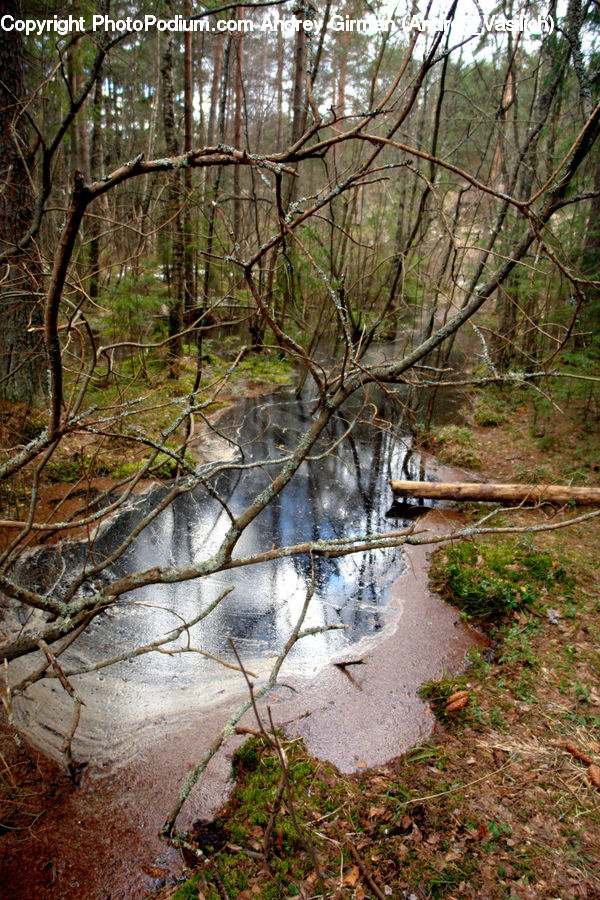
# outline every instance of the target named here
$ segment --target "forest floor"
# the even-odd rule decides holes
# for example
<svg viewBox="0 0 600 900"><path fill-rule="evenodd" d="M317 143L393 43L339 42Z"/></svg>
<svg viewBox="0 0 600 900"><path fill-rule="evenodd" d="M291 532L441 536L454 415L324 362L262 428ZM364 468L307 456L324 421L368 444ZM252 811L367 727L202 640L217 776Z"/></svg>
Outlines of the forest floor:
<svg viewBox="0 0 600 900"><path fill-rule="evenodd" d="M464 676L423 686L439 721L432 739L403 757L359 775L341 776L331 765L308 756L301 743L280 739L290 791L277 798L283 772L279 752L262 738L251 739L236 757L237 788L215 823L201 823L188 839L205 857L189 881L158 891L156 898L208 900L303 897L361 898L527 900L600 899L600 586L600 517L563 529L482 539L435 552L432 563L432 581L445 598L459 604L467 617L470 601L485 598L488 617L482 625L489 637L489 647L474 651ZM473 465L491 480L600 483L598 410L581 395L557 418L516 392L511 397L488 392L471 398L464 427L440 429L432 444L448 463ZM544 508L503 513L498 525L553 525L586 510ZM465 516L476 519L476 505L462 505ZM448 701L458 693L453 711ZM197 866L188 850L188 864Z"/></svg>
<svg viewBox="0 0 600 900"><path fill-rule="evenodd" d="M465 606L471 595L497 598L496 615L484 624L490 646L473 652L469 669L459 678L426 684L423 689L439 719L433 739L400 758L356 776L342 776L329 764L310 757L299 742L281 742L287 761L284 767L291 793L276 800L282 772L277 750L258 737L244 746L236 758L237 788L215 823L200 825L189 841L205 855L199 866L188 850L186 882L163 886L153 897L202 900L303 897L388 897L412 900L479 898L486 900L600 898L600 573L598 565L600 518L559 530L499 537L436 552L431 573L443 596ZM598 408L582 394L564 405L560 418L516 392L506 396L490 392L471 397L464 426L440 428L430 446L446 462L474 467L491 480L600 483ZM24 859L35 850L35 824L69 787L59 770L35 753L17 748L6 732L0 746L0 820L4 832L21 841ZM503 513L502 524L552 524L586 511L544 508ZM462 504L464 516L475 520L478 508ZM456 710L448 709L448 699L460 691Z"/></svg>

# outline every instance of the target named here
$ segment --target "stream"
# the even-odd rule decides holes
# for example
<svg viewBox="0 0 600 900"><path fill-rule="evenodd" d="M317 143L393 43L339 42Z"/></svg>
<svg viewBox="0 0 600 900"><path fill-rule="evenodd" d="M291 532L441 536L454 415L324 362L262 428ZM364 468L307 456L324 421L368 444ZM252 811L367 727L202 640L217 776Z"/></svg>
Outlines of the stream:
<svg viewBox="0 0 600 900"><path fill-rule="evenodd" d="M269 698L277 720L291 736L301 736L310 750L348 772L387 761L431 734L434 718L416 692L424 680L464 668L465 653L478 637L460 622L457 612L428 592L425 548L372 551L336 559L314 558L315 589L304 628L337 627L301 640L288 656L279 685ZM144 855L169 868L176 863L155 839L164 815L184 775L246 693L241 674L195 652L169 655L155 652L71 679L85 704L73 745L73 756L88 763L81 788L75 789L53 830L67 829L73 816L83 817L106 836L97 864L90 867L89 854L79 881L72 874L73 896L92 880L103 897L142 897L153 879L130 879L131 863L117 847L138 831ZM265 677L295 624L312 577L310 560L300 555L238 569L191 582L136 589L94 623L60 660L65 668L84 666L155 640L205 608L227 588L234 588L208 617L191 630L191 644L231 663L231 637L246 667L260 678ZM393 506L388 478L435 479L441 475L434 461L411 451L410 439L376 427L366 415L329 456L321 454L349 428L346 419L336 419L314 453L283 492L247 529L236 548L236 557L306 540L342 537L403 527L413 520L410 506ZM230 523L225 509L200 488L180 497L145 529L111 571L112 576L156 565L188 565L215 549ZM241 401L218 418L220 449L247 463L274 458L293 444L310 423L309 405L282 389L270 395ZM36 552L23 563L29 578L38 585L69 584L69 572L112 551L166 489L157 486L134 500L101 530L91 546L84 541ZM58 759L71 716L72 702L54 679L35 684L15 708L17 722L32 743ZM210 816L222 804L229 776L228 754L220 754L191 798L178 824L182 828L199 816ZM247 470L224 469L213 484L233 514L237 515L268 482L273 469L258 467ZM448 526L450 515L435 511L424 516L436 530ZM361 659L350 680L331 660ZM53 849L64 877L77 864ZM11 664L11 680L25 672L23 660ZM87 837L77 835L85 858ZM35 616L22 627L36 627Z"/></svg>

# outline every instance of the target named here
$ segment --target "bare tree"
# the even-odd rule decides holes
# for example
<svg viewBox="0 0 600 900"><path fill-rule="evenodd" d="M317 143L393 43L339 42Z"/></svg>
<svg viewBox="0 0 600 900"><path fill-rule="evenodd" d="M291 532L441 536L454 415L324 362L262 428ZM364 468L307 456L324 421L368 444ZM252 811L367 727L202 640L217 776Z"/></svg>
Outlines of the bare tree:
<svg viewBox="0 0 600 900"><path fill-rule="evenodd" d="M167 40L162 68L166 157L149 158L142 152L103 175L75 172L45 291L43 329L49 381L49 412L44 432L6 456L0 470L2 483L24 485L28 503L22 516L5 518L0 587L14 615L0 650L0 660L30 660L27 673L10 687L15 697L43 679L57 678L74 703L74 719L65 745L68 756L81 705L70 680L81 671L61 665L61 658L93 623L111 629L107 613L131 592L147 586L184 583L275 559L299 556L336 558L367 550L446 540L448 535L421 534L410 528L278 544L267 538L262 548L249 554L239 548L252 523L275 502L310 457L331 455L349 435L376 385L389 394L457 384L459 376L447 370L447 348L514 277L528 267L533 247L577 288L581 282L549 235L567 206L590 201L589 193L577 194L600 132L600 105L572 130L547 177L518 190L522 164L548 118L549 104L532 103L540 114L522 137L507 186L496 183L493 141L483 155L490 168L472 168L477 147L459 159L441 139L447 80L456 48L439 33L424 42L420 58L414 53L418 38L397 45L393 68L384 87L385 63L382 56L366 89L371 105L351 104L350 67L332 110L319 101L314 67L308 80L305 38L295 37L289 146L279 149L281 99L274 105L272 147L256 153L241 145L242 42L215 49L207 145L179 152L176 139L173 63ZM200 392L202 343L194 388L173 401L170 421L153 429L141 415L158 403L151 397L99 408L86 399L104 361L134 342L98 345L87 306L72 299L81 293L75 265L83 224L104 197L116 201L139 184L166 186L173 241L174 312L169 333L161 342L175 356L182 340L183 258L180 171L206 170L208 208L202 312L193 326L202 329L222 298L210 285L211 264L233 288L239 323L251 317L262 340L304 370L310 382L312 404L291 445L251 462L240 451L235 458L195 467L184 454L193 418L204 418L247 351L238 346L227 371ZM64 516L42 517L38 488L51 458L73 435L95 444L117 437L126 453L144 449L146 459L133 473ZM227 525L192 563L127 568L127 553L138 536L178 499L195 492L212 499ZM363 191L380 191L383 210L390 179L419 185L418 215L409 234L391 248L378 229L359 233ZM55 578L43 589L20 575L19 554L43 535L68 536L84 529L89 536L85 555L67 578ZM409 269L419 229L434 231L440 234L423 238L417 282L423 297L411 307L416 327L376 357L364 353L395 302L399 280ZM174 462L176 477L152 496L148 507L111 546L97 553L98 527L108 516L126 508L140 482L164 456ZM161 638L101 660L102 666L174 645L220 606L222 595ZM268 481L234 510L220 489L220 476L240 477L257 468L268 472ZM254 202L265 206L255 234L242 243L240 196L255 175ZM236 147L224 144L232 46L238 46L233 119ZM360 250L360 268L349 288L331 252L333 234L342 234L337 249L344 262ZM372 289L374 323L358 316L364 285L391 271L393 276ZM495 212L494 224L471 246L471 234L482 206ZM526 384L555 373L531 365L503 377ZM301 302L279 303L292 277L300 279L307 296ZM483 338L484 374L463 373L468 382L498 377ZM303 632L301 616L266 683L271 685L288 650ZM326 334L336 334L338 351L324 360L317 343ZM478 525L456 530L458 535L498 531L485 514ZM435 265L429 260L438 245L444 247L442 277L432 286ZM105 49L77 97L87 97L104 61ZM233 197L220 196L221 178L235 172ZM336 419L344 422L342 433L329 439L327 429ZM553 76L563 84L568 49ZM165 832L172 833L181 803L170 814ZM500 104L506 106L508 76L504 78ZM465 211L465 195L473 197L470 220ZM359 414L350 404L354 397L362 398ZM63 133L78 113L73 105ZM132 226L136 242L148 236ZM430 370L436 353L445 363ZM334 215L343 202L345 211L340 222ZM570 520L585 522L593 513ZM501 237L502 252L493 251Z"/></svg>

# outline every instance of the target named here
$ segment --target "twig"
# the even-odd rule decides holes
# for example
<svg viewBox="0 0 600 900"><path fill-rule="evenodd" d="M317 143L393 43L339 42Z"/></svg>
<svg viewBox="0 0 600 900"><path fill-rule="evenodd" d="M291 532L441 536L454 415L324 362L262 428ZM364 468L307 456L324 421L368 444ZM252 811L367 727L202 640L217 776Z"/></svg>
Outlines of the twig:
<svg viewBox="0 0 600 900"><path fill-rule="evenodd" d="M234 711L222 729L202 755L195 767L190 771L173 806L170 811L160 833L163 839L172 841L174 837L174 828L175 822L184 804L192 790L204 772L210 760L218 751L227 737L234 733L235 727L244 715L252 706L252 701L248 698ZM303 606L295 626L284 647L274 663L267 681L254 694L255 699L259 699L271 690L276 683L281 668L291 649L302 636L301 629L307 613L310 600L314 591L314 579L308 590ZM328 626L316 631L330 630Z"/></svg>
<svg viewBox="0 0 600 900"><path fill-rule="evenodd" d="M76 694L75 690L69 682L60 664L43 639L39 639L37 643L39 647L43 652L45 654L48 661L54 670L62 686L69 695L74 701L79 699ZM83 703L83 701L78 702Z"/></svg>
<svg viewBox="0 0 600 900"><path fill-rule="evenodd" d="M0 751L0 760L5 770L12 787L16 789L18 785L14 776L12 772L12 768L7 762L3 754Z"/></svg>
<svg viewBox="0 0 600 900"><path fill-rule="evenodd" d="M489 779L504 771L514 761L510 758L503 766L474 780L434 794L412 798L405 801L402 805L407 806L410 804L419 803L434 799L454 793L458 790L462 790Z"/></svg>
<svg viewBox="0 0 600 900"><path fill-rule="evenodd" d="M385 896L366 868L364 863L360 855L348 836L345 836L345 843L368 884L372 891L379 900L386 900Z"/></svg>
<svg viewBox="0 0 600 900"><path fill-rule="evenodd" d="M308 834L301 825L296 815L292 788L290 783L286 757L276 734L270 706L267 710L275 747L281 768L282 780L284 785L287 805L295 832L307 851L315 872L323 900L327 899L327 890L315 848Z"/></svg>
<svg viewBox="0 0 600 900"><path fill-rule="evenodd" d="M268 858L271 854L272 850L272 834L276 819L281 807L282 800L285 789L285 780L282 773L277 789L277 791L272 806L268 823L264 831L263 844L263 848L264 856Z"/></svg>
<svg viewBox="0 0 600 900"><path fill-rule="evenodd" d="M76 696L74 700L73 712L69 729L62 747L62 751L65 757L72 782L77 785L79 781L80 765L75 762L72 753L72 741L79 723L82 701Z"/></svg>
<svg viewBox="0 0 600 900"><path fill-rule="evenodd" d="M207 856L202 849L190 842L180 835L173 835L171 842L174 846L182 850L186 850L194 856L200 862L206 865L210 870L218 890L224 900L230 900L228 893L224 885L213 859Z"/></svg>

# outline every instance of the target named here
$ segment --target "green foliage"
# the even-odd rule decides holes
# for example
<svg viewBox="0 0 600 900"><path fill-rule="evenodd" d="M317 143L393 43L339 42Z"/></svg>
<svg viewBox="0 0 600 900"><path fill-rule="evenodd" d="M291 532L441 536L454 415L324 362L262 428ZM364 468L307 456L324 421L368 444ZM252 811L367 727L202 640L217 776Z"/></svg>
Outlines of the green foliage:
<svg viewBox="0 0 600 900"><path fill-rule="evenodd" d="M23 423L20 429L20 433L21 437L24 442L29 442L39 437L44 432L46 425L44 421L28 417Z"/></svg>
<svg viewBox="0 0 600 900"><path fill-rule="evenodd" d="M435 714L437 719L445 725L452 723L463 723L472 718L472 706L468 704L465 708L449 714L445 711L449 697L456 692L466 688L467 680L466 675L458 678L444 678L437 680L429 680L420 687L418 693L421 698L428 701ZM410 757L414 760L415 756Z"/></svg>
<svg viewBox="0 0 600 900"><path fill-rule="evenodd" d="M156 458L150 468L150 474L161 479L167 479L174 478L177 473L178 464L175 458L166 453L159 452ZM190 451L186 450L184 457L185 462L193 468L195 468L196 463Z"/></svg>
<svg viewBox="0 0 600 900"><path fill-rule="evenodd" d="M270 818L281 777L281 768L275 751L258 738L251 738L235 754L233 760L234 774L238 782L227 810L227 817L223 822L225 833L231 845L258 847ZM320 815L327 819L329 814L339 810L347 798L345 786L335 784L334 768L308 757L300 743L295 742L285 746L288 763L288 775L295 799L296 812L303 825ZM312 871L311 863L302 841L293 826L285 799L276 818L273 840L276 845L269 859L270 882L261 886L260 896L265 900L274 900L281 896L295 896L299 885ZM231 897L248 888L252 869L250 859L243 853L235 853L228 847L212 856L222 882ZM185 900L198 897L198 885L202 876L196 875L174 894L174 900ZM338 876L337 859L332 862L331 877Z"/></svg>
<svg viewBox="0 0 600 900"><path fill-rule="evenodd" d="M200 875L195 875L178 888L173 895L173 900L198 900L199 893L198 892L198 884L200 879Z"/></svg>
<svg viewBox="0 0 600 900"><path fill-rule="evenodd" d="M283 384L289 382L292 371L291 365L286 357L282 358L273 354L255 353L247 355L240 363L237 370L240 377L247 377L273 384Z"/></svg>
<svg viewBox="0 0 600 900"><path fill-rule="evenodd" d="M293 370L287 358L277 353L263 349L261 352L250 352L245 355L231 372L229 384L236 386L247 380L275 385L290 383ZM206 341L205 363L211 370L205 374L208 381L224 376L231 368L231 359L218 351L232 342L227 339L221 342L211 341Z"/></svg>
<svg viewBox="0 0 600 900"><path fill-rule="evenodd" d="M471 468L481 468L482 462L476 448L476 441L471 431L467 428L454 425L446 425L433 431L427 440L427 444L438 456L441 461L451 465L464 466Z"/></svg>
<svg viewBox="0 0 600 900"><path fill-rule="evenodd" d="M89 477L91 471L93 471L92 461L90 457L83 453L79 453L68 457L55 457L50 460L46 467L45 472L47 480L52 483L69 483L76 482L82 478ZM106 474L106 471L101 470L95 474Z"/></svg>
<svg viewBox="0 0 600 900"><path fill-rule="evenodd" d="M466 616L486 620L500 617L535 603L542 589L554 585L558 582L567 583L569 578L562 563L551 553L537 552L529 541L511 541L488 544L463 541L446 549L435 557L431 575L433 587L445 598L457 605Z"/></svg>
<svg viewBox="0 0 600 900"><path fill-rule="evenodd" d="M155 326L155 320L167 298L164 283L151 271L132 272L125 275L105 291L101 299L101 305L110 310L110 316L107 323L114 338L120 340L126 339L135 340L150 336Z"/></svg>
<svg viewBox="0 0 600 900"><path fill-rule="evenodd" d="M505 399L497 389L489 389L487 390L481 390L476 392L476 401L475 420L478 425L485 427L493 427L501 425L506 421L507 415L507 405Z"/></svg>
<svg viewBox="0 0 600 900"><path fill-rule="evenodd" d="M235 752L232 761L232 765L233 775L236 780L243 775L256 771L259 765L261 757L260 748L260 744L258 740L248 740L244 745Z"/></svg>

